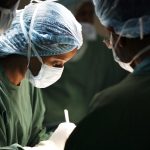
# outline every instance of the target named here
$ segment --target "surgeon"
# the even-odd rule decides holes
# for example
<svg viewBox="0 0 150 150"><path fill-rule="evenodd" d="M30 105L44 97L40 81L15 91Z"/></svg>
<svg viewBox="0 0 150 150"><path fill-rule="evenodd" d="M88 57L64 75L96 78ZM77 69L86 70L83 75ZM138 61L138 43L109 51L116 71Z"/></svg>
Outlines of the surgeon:
<svg viewBox="0 0 150 150"><path fill-rule="evenodd" d="M40 141L46 141L49 150L55 150L53 145L57 146L57 142L61 142L55 138L52 138L56 140L50 140L48 135L45 134L45 130L43 126L43 121L45 109L39 88L44 88L49 86L56 82L61 76L64 68L64 64L76 54L78 49L81 47L82 43L81 25L76 20L70 11L62 5L51 0L46 1L39 1L36 3L32 3L32 2L23 9L18 12L9 29L5 33L0 36L0 149L9 149L13 150L19 149L46 149L45 144L40 144L40 148L38 147ZM63 139L64 141L68 135L76 125L69 125L63 124L61 127L61 131L65 131ZM69 133L66 131L69 127Z"/></svg>
<svg viewBox="0 0 150 150"><path fill-rule="evenodd" d="M93 0L95 6L95 10L98 17L100 21L110 33L110 38L105 42L112 50L114 56L114 60L123 68L131 72L129 76L120 83L101 92L95 96L93 100L93 104L87 117L84 118L79 124L69 138L66 144L65 150L136 150L145 150L150 149L150 143L149 145L150 137L150 1L142 0L97 0Z"/></svg>
<svg viewBox="0 0 150 150"><path fill-rule="evenodd" d="M102 41L103 41L104 37L100 36L96 31L96 27L94 26L94 22L95 13L93 3L89 0L83 0L78 3L72 8L68 0L68 6L75 15L76 19L81 23L82 27L83 41L84 41L82 46L75 57L74 57L65 65L65 69L62 76L60 80L51 86L47 88L42 89L43 98L45 103L46 108L44 124L46 125L48 130L53 130L60 122L64 121L64 116L62 112L66 108L69 110L70 120L77 124L88 112L88 106L94 94L105 88L115 84L119 82L127 75L127 71L121 68L120 68L118 64L114 62L112 53L105 45Z"/></svg>
<svg viewBox="0 0 150 150"><path fill-rule="evenodd" d="M7 30L10 26L12 21L16 14L16 9L18 8L20 0L1 0L0 5L0 34L1 34Z"/></svg>

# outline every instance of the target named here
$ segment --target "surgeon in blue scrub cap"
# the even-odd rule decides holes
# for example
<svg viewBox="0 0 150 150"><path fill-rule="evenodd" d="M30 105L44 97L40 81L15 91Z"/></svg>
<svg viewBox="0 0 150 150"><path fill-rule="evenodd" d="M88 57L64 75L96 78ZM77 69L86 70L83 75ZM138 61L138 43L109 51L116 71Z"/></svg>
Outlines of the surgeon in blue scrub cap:
<svg viewBox="0 0 150 150"><path fill-rule="evenodd" d="M60 136L62 140L55 138L52 140L48 139L43 126L45 108L41 94L40 89L49 86L58 80L61 76L64 68L64 64L68 61L75 55L82 44L82 31L81 26L69 10L62 5L51 0L43 1L37 1L33 3L32 2L23 9L18 11L9 29L0 36L0 149L16 150L23 149L32 149L43 150L47 149L52 150L56 150L61 141L61 146L64 144L71 131L74 129L75 125L70 123L65 124L61 124L61 133L55 134L59 138ZM44 144L39 144L40 141L45 141Z"/></svg>
<svg viewBox="0 0 150 150"><path fill-rule="evenodd" d="M141 49L145 47L147 45L140 46L142 41L143 41L144 36L148 36L150 34L150 30L149 26L150 22L150 12L149 8L150 2L148 1L136 0L126 0L128 1L120 0L114 0L116 1L110 0L103 1L101 0L93 0L95 6L95 10L98 17L100 21L110 32L110 41L106 40L105 42L108 47L112 49L113 49L113 53L115 61L118 62L121 67L126 70L130 72L133 72L134 63L133 65L132 62L143 53L145 53L145 49L144 51L143 49L141 53ZM125 43L125 39L129 39L130 40L128 43L132 40L134 43L139 43L138 41L132 39L135 39L140 37L140 44L137 49L133 44L129 46L135 47L136 48L132 48L132 52L128 51L130 48L124 46L123 44ZM126 50L121 50L121 49L125 49ZM140 53L139 51L140 48Z"/></svg>
<svg viewBox="0 0 150 150"><path fill-rule="evenodd" d="M72 133L66 143L65 150L135 150L143 150L150 149L150 143L149 145L150 137L150 93L150 1L146 0L93 0L95 6L95 10L98 17L103 26L108 30L110 37L104 41L108 47L112 49L114 60L123 68L131 72L125 79L118 84L102 91L94 97L89 110L89 114L80 122L76 128Z"/></svg>
<svg viewBox="0 0 150 150"><path fill-rule="evenodd" d="M60 77L63 71L64 65L76 52L82 45L82 41L81 26L76 20L69 10L57 3L50 0L50 1L41 2L37 4L33 3L30 4L23 9L19 11L9 30L0 37L0 55L4 60L8 56L13 55L17 61L18 56L23 57L21 58L26 59L26 63L24 63L24 72L21 79L25 77L36 87L40 88L44 88L52 84L57 81ZM20 83L19 80L15 85Z"/></svg>

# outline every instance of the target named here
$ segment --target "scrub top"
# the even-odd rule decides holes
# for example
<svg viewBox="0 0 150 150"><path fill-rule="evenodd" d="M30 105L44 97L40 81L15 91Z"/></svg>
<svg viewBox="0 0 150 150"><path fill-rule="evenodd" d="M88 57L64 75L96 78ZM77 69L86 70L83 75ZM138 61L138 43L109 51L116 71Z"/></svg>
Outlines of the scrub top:
<svg viewBox="0 0 150 150"><path fill-rule="evenodd" d="M2 67L1 65L0 68L0 149L5 149L7 145L7 149L15 149L20 146L18 145L25 146L33 146L39 142L41 140L45 138L45 131L42 126L45 109L41 95L40 91L32 86L31 86L27 80L23 80L19 86L16 86L11 83L10 82L6 76Z"/></svg>
<svg viewBox="0 0 150 150"><path fill-rule="evenodd" d="M150 58L147 63L147 60L140 64L135 70L133 74L131 74L120 83L101 92L97 94L93 100L93 104L91 108L91 112L80 122L71 135L68 140L66 144L65 150L96 150L94 149L103 150L146 150L150 149L150 90Z"/></svg>
<svg viewBox="0 0 150 150"><path fill-rule="evenodd" d="M99 35L95 41L83 42L83 47L78 51L76 56L68 62L65 65L64 71L62 76L59 81L47 88L43 89L42 88L43 98L46 105L45 122L46 125L52 124L51 125L60 123L60 122L64 121L64 112L63 114L64 109L68 109L70 118L71 121L76 123L82 119L86 115L88 111L88 107L94 94L106 88L119 82L124 78L125 78L128 73L121 68L114 60L112 55L112 51L106 48L106 47L102 41L103 40Z"/></svg>

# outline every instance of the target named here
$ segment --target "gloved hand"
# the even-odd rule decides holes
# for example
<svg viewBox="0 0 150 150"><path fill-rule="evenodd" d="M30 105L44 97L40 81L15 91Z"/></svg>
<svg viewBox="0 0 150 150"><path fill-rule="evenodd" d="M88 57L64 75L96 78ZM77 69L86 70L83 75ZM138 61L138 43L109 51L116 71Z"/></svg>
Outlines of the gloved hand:
<svg viewBox="0 0 150 150"><path fill-rule="evenodd" d="M33 147L26 147L28 146L22 148L25 150L60 150L56 147L55 143L52 142L48 140L44 141L41 141L40 143Z"/></svg>
<svg viewBox="0 0 150 150"><path fill-rule="evenodd" d="M76 126L74 123L63 122L65 123L60 123L59 125L54 132L50 138L46 141L42 141L37 145L34 147L22 147L26 150L64 150L64 148L66 141Z"/></svg>
<svg viewBox="0 0 150 150"><path fill-rule="evenodd" d="M69 123L71 122L67 123L69 122L63 122L65 123L60 123L58 127L56 129L52 135L49 140L54 143L55 143L55 144L58 149L59 150L64 150L64 148L66 141L76 126L74 123Z"/></svg>

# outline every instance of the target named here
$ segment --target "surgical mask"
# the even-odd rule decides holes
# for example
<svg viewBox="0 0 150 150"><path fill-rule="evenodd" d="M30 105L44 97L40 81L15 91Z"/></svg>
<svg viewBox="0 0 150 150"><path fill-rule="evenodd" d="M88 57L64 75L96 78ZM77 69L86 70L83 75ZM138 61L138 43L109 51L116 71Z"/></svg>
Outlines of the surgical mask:
<svg viewBox="0 0 150 150"><path fill-rule="evenodd" d="M150 45L144 48L136 54L130 62L126 63L122 62L118 56L116 54L114 48L112 48L113 56L115 61L124 69L132 73L134 70L131 66L131 65L133 62L135 60L141 56L143 54L148 51L150 51Z"/></svg>
<svg viewBox="0 0 150 150"><path fill-rule="evenodd" d="M116 54L114 49L112 48L113 55L114 59L120 66L122 68L129 72L133 72L133 68L130 66L133 61L128 62L130 63L125 63L120 60L120 59Z"/></svg>
<svg viewBox="0 0 150 150"><path fill-rule="evenodd" d="M37 76L34 76L29 69L28 69L26 73L26 77L32 84L34 86L38 88L45 88L53 84L58 80L59 80L61 76L64 69L64 67L60 68L56 67L51 67L45 64L42 64L41 68Z"/></svg>
<svg viewBox="0 0 150 150"><path fill-rule="evenodd" d="M116 48L118 43L120 39L120 36L118 39L115 45L116 46L113 46L112 39L112 32L110 35L110 39L109 40L105 40L103 41L107 46L109 49L112 49L113 56L115 61L119 64L121 68L125 69L127 71L132 73L134 70L131 66L131 65L133 62L135 60L141 56L141 55L150 50L150 45L147 46L140 51L134 56L130 62L126 63L121 61L119 57L117 55L115 51L115 47Z"/></svg>
<svg viewBox="0 0 150 150"><path fill-rule="evenodd" d="M118 56L116 54L115 50L116 46L118 43L119 38L117 41L114 48L114 45L113 47L112 38L112 32L110 35L110 39L108 40L104 39L106 40L103 41L109 49L112 49L113 56L115 61L120 65L120 67L129 72L133 72L133 68L130 66L133 61L132 59L129 63L126 63L122 62Z"/></svg>
<svg viewBox="0 0 150 150"><path fill-rule="evenodd" d="M85 39L83 40L92 41L96 40L97 34L96 35L96 30L94 26L95 25L93 25L89 23L84 22L80 22L82 26L83 38Z"/></svg>
<svg viewBox="0 0 150 150"><path fill-rule="evenodd" d="M4 33L10 26L14 17L15 17L16 11L16 10L18 7L20 0L18 0L14 6L10 9L5 9L7 8L0 7L0 34Z"/></svg>

